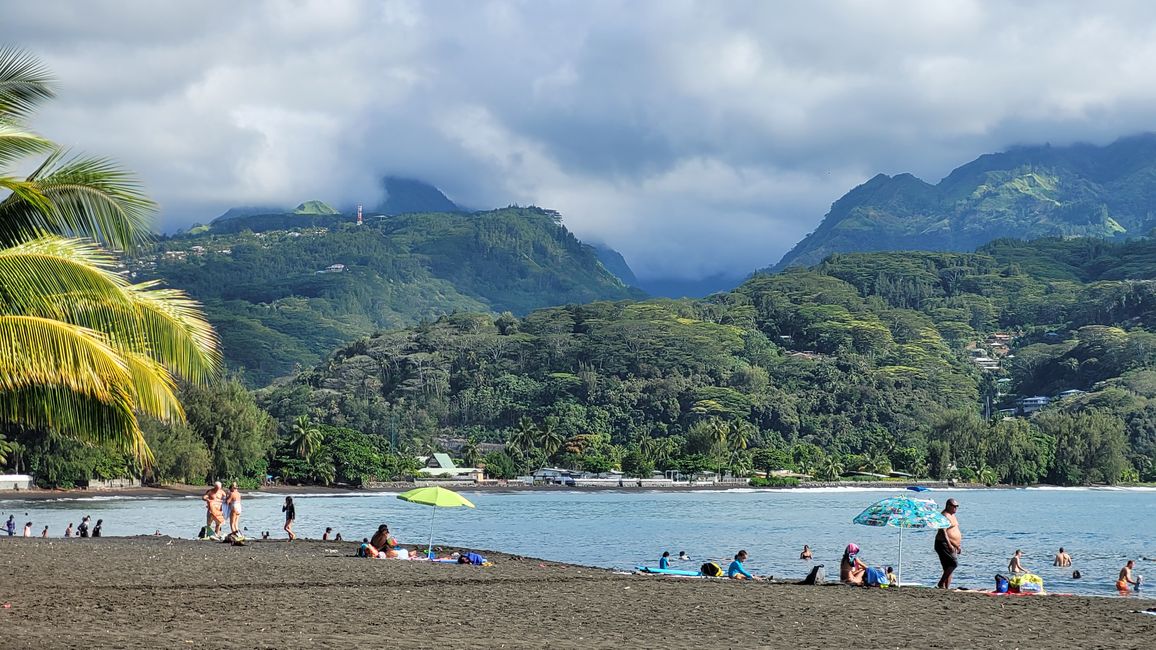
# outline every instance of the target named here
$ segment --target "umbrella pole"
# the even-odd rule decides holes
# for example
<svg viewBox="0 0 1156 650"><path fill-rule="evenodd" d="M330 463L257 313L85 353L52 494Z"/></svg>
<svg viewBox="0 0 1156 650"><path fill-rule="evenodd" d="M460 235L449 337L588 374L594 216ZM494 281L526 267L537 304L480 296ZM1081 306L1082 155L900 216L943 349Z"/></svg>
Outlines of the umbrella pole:
<svg viewBox="0 0 1156 650"><path fill-rule="evenodd" d="M434 506L431 513L431 519L430 532L429 545L427 549L427 559L432 556L432 543L434 531L434 518L438 507Z"/></svg>
<svg viewBox="0 0 1156 650"><path fill-rule="evenodd" d="M901 586L902 566L903 535L904 526L900 526L899 543L899 557L896 577L898 584L894 586Z"/></svg>

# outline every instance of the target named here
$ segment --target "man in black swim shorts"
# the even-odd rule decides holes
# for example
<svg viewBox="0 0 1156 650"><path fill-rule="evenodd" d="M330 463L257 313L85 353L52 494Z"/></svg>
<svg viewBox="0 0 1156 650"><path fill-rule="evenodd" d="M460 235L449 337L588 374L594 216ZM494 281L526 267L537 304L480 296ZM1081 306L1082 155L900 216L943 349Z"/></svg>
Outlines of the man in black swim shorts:
<svg viewBox="0 0 1156 650"><path fill-rule="evenodd" d="M952 498L947 500L942 514L951 523L950 527L938 530L935 538L934 549L941 563L943 573L937 585L938 588L949 589L954 571L958 566L958 555L962 551L961 540L961 533L955 513L958 508L958 502Z"/></svg>

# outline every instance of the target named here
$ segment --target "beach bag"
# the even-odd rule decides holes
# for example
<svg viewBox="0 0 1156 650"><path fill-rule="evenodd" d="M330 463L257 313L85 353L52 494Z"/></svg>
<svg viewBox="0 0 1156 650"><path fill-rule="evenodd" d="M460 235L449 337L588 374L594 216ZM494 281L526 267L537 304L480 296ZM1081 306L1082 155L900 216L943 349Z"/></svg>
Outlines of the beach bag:
<svg viewBox="0 0 1156 650"><path fill-rule="evenodd" d="M885 572L881 569L876 567L867 567L864 578L864 583L868 586L873 587L877 586L881 587L885 587L889 585L889 582Z"/></svg>
<svg viewBox="0 0 1156 650"><path fill-rule="evenodd" d="M212 538L216 534L211 526L206 525L201 528L198 534L198 539L208 539Z"/></svg>
<svg viewBox="0 0 1156 650"><path fill-rule="evenodd" d="M1040 594L1044 593L1043 579L1040 576L1032 574L1022 574L1014 577L1009 580L1009 590L1013 593L1027 593Z"/></svg>
<svg viewBox="0 0 1156 650"><path fill-rule="evenodd" d="M823 564L820 564L813 567L805 579L798 584L803 585L823 585L825 582L825 569Z"/></svg>
<svg viewBox="0 0 1156 650"><path fill-rule="evenodd" d="M1007 593L1009 590L1009 582L1007 578L1003 575L997 574L995 577L995 593Z"/></svg>
<svg viewBox="0 0 1156 650"><path fill-rule="evenodd" d="M710 577L718 577L723 575L723 571L718 563L710 562L706 562L700 568L700 573L705 576Z"/></svg>

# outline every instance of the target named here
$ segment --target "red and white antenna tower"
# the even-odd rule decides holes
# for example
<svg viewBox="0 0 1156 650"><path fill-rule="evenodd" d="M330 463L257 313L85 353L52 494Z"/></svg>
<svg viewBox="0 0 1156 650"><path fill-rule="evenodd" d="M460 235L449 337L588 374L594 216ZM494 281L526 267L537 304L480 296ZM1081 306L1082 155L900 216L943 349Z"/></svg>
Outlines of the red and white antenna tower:
<svg viewBox="0 0 1156 650"><path fill-rule="evenodd" d="M359 226L363 225L363 219L362 212L363 206L360 204L358 204L357 209L357 225Z"/></svg>

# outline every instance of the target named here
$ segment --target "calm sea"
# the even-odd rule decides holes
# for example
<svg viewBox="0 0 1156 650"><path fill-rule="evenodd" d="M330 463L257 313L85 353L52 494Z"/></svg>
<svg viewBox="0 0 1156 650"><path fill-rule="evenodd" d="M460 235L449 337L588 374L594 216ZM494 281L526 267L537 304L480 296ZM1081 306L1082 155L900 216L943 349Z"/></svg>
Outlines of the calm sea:
<svg viewBox="0 0 1156 650"><path fill-rule="evenodd" d="M564 491L503 493L463 491L478 509L433 509L396 500L395 493L295 496L298 534L319 538L327 526L352 541L372 534L379 523L388 523L403 544L425 544L434 514L435 543L497 550L555 560L627 570L638 564L656 565L662 551L686 551L695 560L686 568L696 568L704 559L727 560L741 547L750 553L749 568L761 574L803 578L811 564L797 559L803 544L809 544L830 575L836 573L841 552L849 541L862 546L862 556L870 565L898 564L898 530L854 525L850 520L871 502L900 492L887 489L840 488L777 491L599 492ZM1156 597L1156 560L1156 538L1156 489L1042 489L937 491L918 495L942 503L952 496L961 502L958 517L964 533L964 553L956 581L959 586L988 589L1016 548L1024 551L1024 565L1043 577L1050 591L1114 596L1113 582L1126 559L1137 559L1138 574L1151 574L1151 594ZM141 498L91 497L50 501L0 500L0 522L14 512L20 526L32 520L35 536L48 524L51 536L60 537L69 522L78 523L84 513L104 520L105 536L148 534L156 530L177 537L194 537L205 516L198 498ZM933 531L906 531L903 546L903 581L934 585L938 578L938 563L932 551ZM251 537L266 529L282 538L281 495L247 494L243 522ZM1073 581L1070 571L1051 567L1053 554L1063 545L1084 577Z"/></svg>

